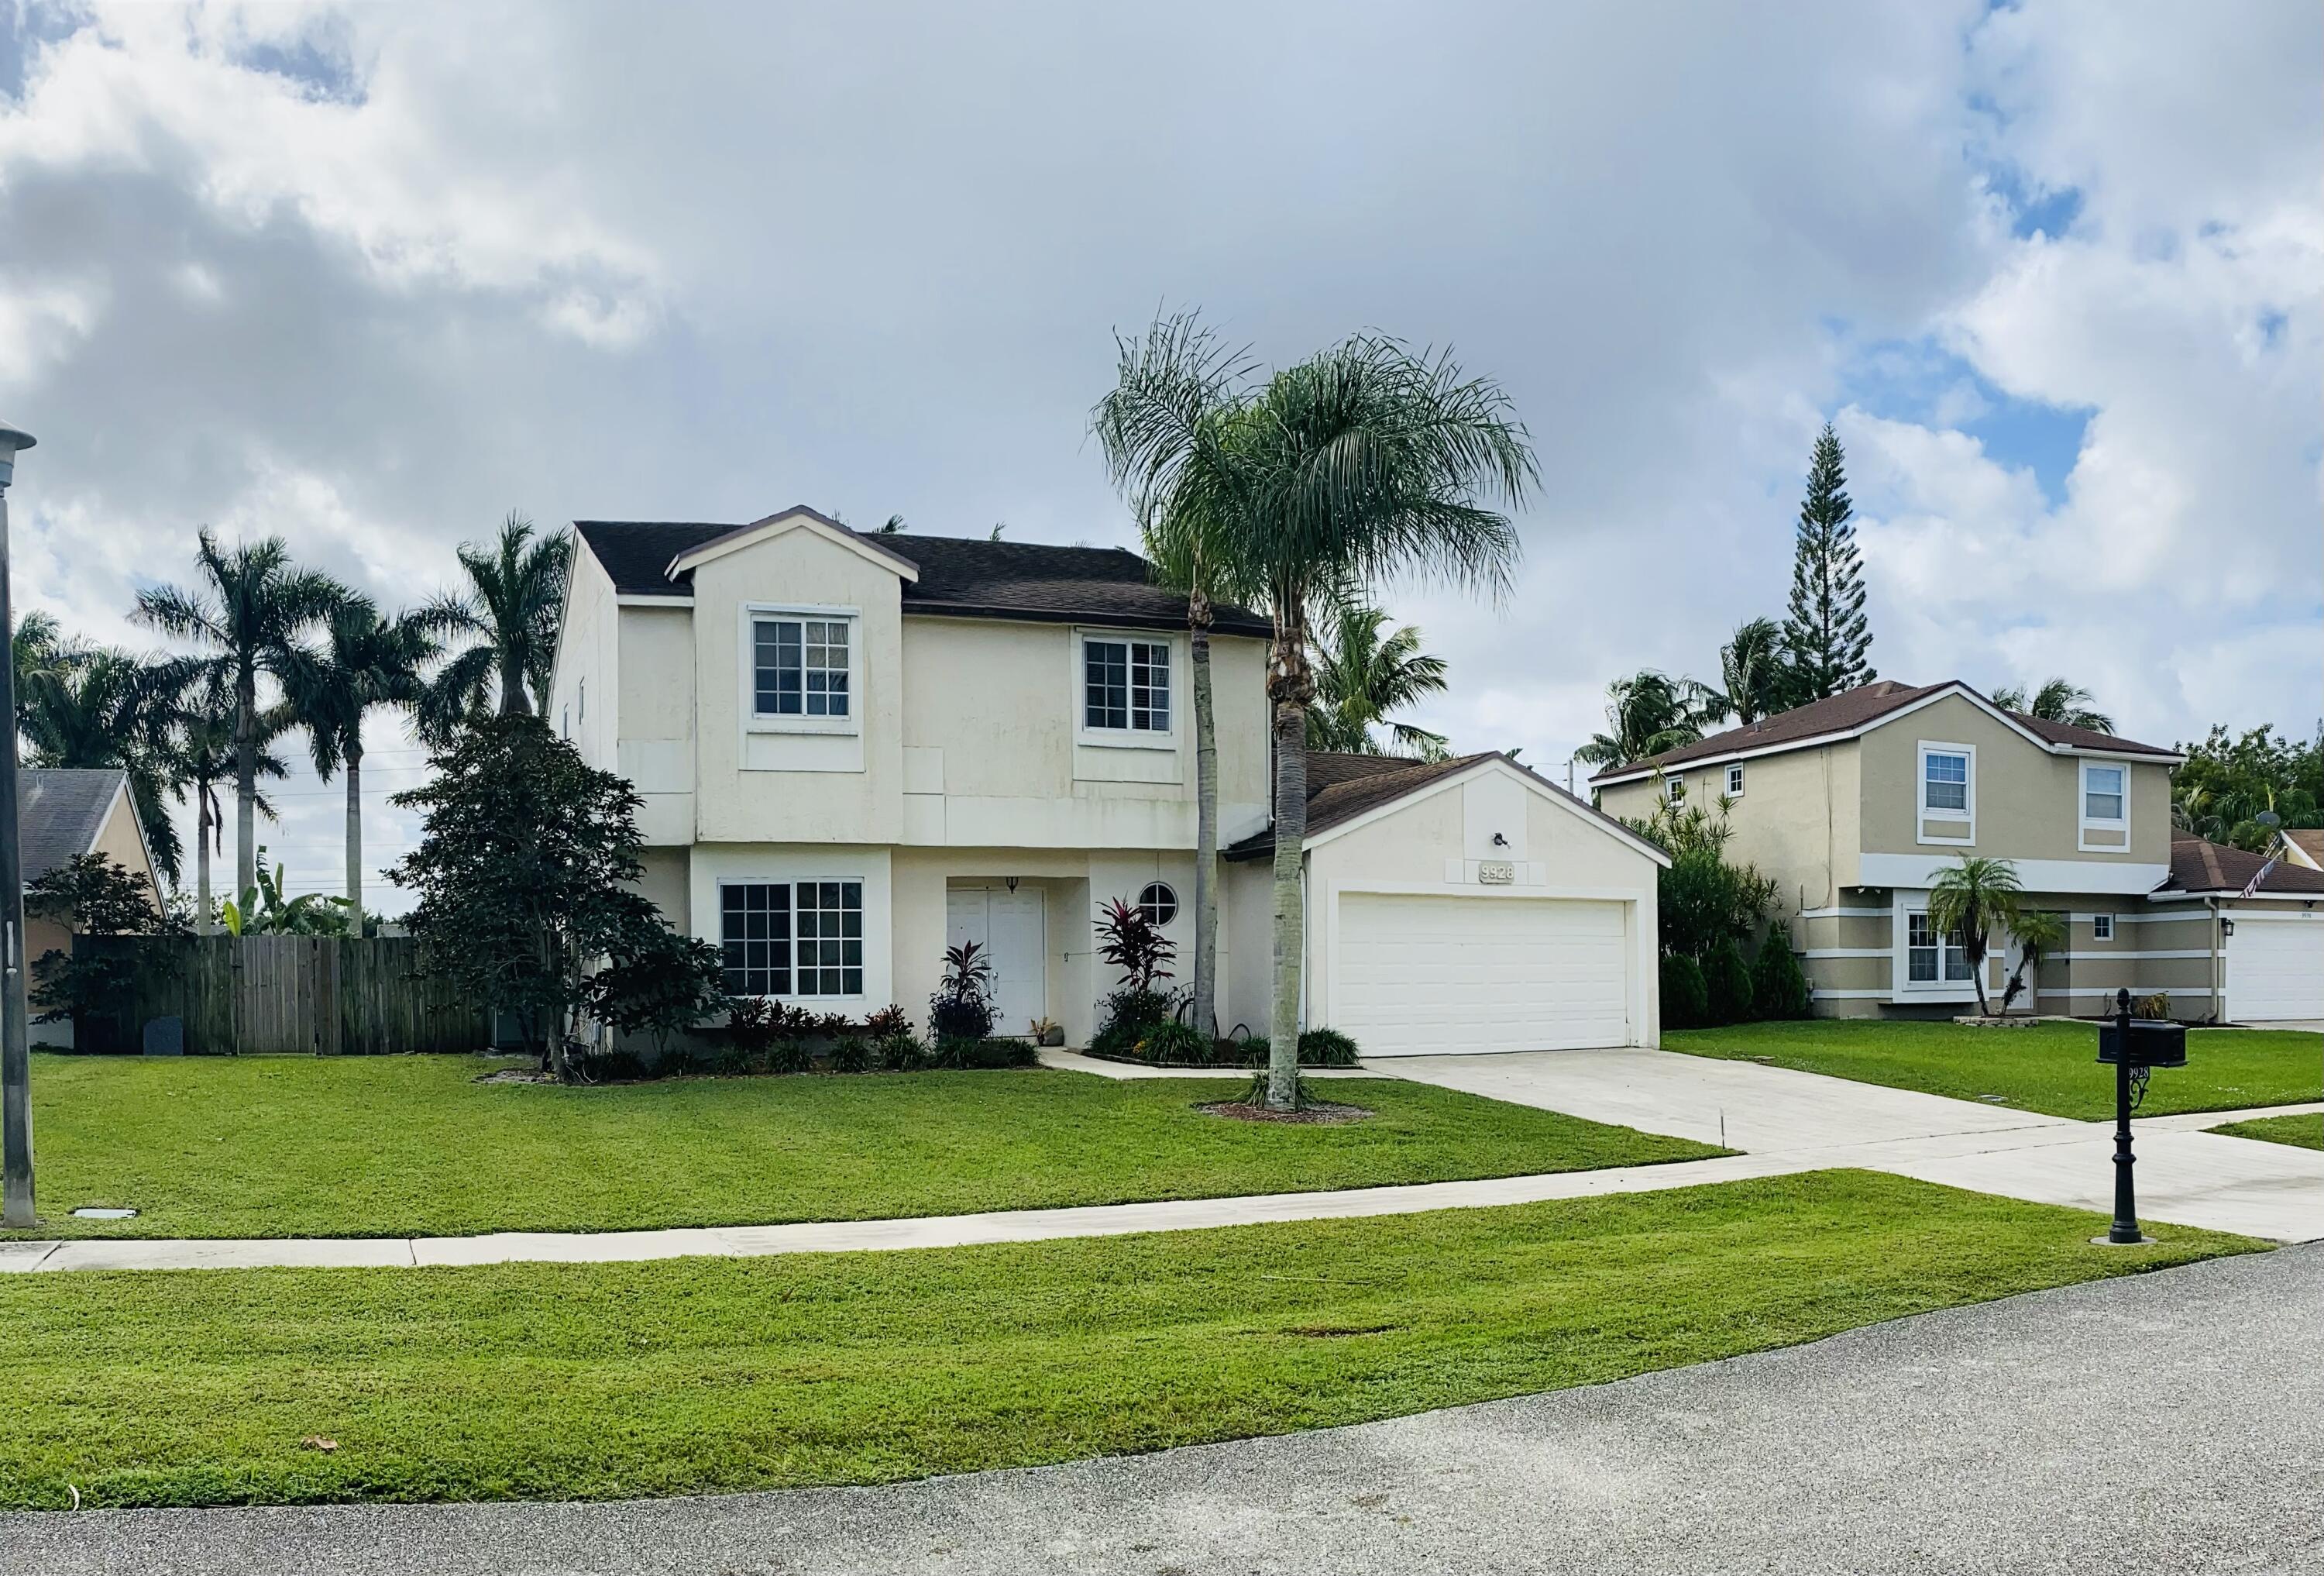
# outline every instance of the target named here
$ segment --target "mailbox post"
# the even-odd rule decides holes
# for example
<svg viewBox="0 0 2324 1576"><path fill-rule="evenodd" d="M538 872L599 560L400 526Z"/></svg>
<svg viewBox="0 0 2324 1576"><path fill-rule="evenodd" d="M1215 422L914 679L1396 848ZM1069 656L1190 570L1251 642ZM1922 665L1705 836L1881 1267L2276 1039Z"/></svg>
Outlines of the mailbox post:
<svg viewBox="0 0 2324 1576"><path fill-rule="evenodd" d="M2132 1019L2129 991L2117 991L2115 1018L2100 1028L2098 1061L2115 1065L2116 1110L2114 1214L2105 1243L2129 1246L2146 1241L2136 1220L2131 1113L2142 1098L2153 1067L2185 1065L2185 1028L2177 1022Z"/></svg>

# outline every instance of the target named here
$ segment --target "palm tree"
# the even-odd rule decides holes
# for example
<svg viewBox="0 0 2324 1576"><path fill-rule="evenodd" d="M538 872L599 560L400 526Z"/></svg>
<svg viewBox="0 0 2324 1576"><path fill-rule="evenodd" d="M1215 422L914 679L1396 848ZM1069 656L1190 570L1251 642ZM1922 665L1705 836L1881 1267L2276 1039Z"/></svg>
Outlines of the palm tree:
<svg viewBox="0 0 2324 1576"><path fill-rule="evenodd" d="M2111 733L2115 728L2111 717L2090 707L2091 692L2075 685L2063 676L2050 677L2029 697L2022 687L2006 687L1996 690L1992 700L2003 709L2102 733Z"/></svg>
<svg viewBox="0 0 2324 1576"><path fill-rule="evenodd" d="M420 670L436 653L436 641L420 621L410 615L385 621L367 597L350 597L331 618L324 650L302 671L289 691L291 710L309 733L312 757L318 775L326 782L343 766L346 805L345 845L346 899L359 917L363 901L361 797L364 718L371 709L383 705L419 708L427 689Z"/></svg>
<svg viewBox="0 0 2324 1576"><path fill-rule="evenodd" d="M2018 944L2018 961L2006 983L2002 1009L2005 1014L2018 995L2031 991L2036 999L2030 1004L2038 1011L2038 980L2040 964L2045 957L2064 948L2068 935L2066 922L2059 914L2048 910L2021 909L2009 923L2008 929Z"/></svg>
<svg viewBox="0 0 2324 1576"><path fill-rule="evenodd" d="M290 681L311 659L304 638L346 600L347 590L327 575L296 567L281 536L223 550L207 526L200 531L196 559L205 585L194 592L167 585L139 593L137 617L151 627L210 649L190 672L197 678L210 677L230 684L234 699L237 846L237 891L254 883L257 758L261 735L259 679L263 673L280 685Z"/></svg>
<svg viewBox="0 0 2324 1576"><path fill-rule="evenodd" d="M1997 926L2009 928L2019 921L2020 882L2015 865L2011 861L1961 855L1959 863L1941 871L1931 886L1926 917L1939 938L1958 935L1972 977L1980 1016L1991 1016L1984 970L1991 931Z"/></svg>
<svg viewBox="0 0 2324 1576"><path fill-rule="evenodd" d="M1446 688L1446 661L1420 650L1420 631L1406 625L1382 638L1388 615L1375 607L1351 605L1332 609L1316 652L1316 696L1307 710L1307 748L1349 753L1407 755L1422 760L1443 760L1449 752L1445 736L1407 723L1388 722L1388 714ZM1385 750L1373 734L1374 726L1386 723L1390 742Z"/></svg>
<svg viewBox="0 0 2324 1576"><path fill-rule="evenodd" d="M217 917L212 898L211 856L222 841L224 817L217 798L217 785L235 779L236 752L236 712L226 686L206 679L190 687L178 705L175 724L181 762L181 791L190 791L197 806L197 927L206 935L215 930ZM289 707L276 705L259 713L253 779L284 779L288 774L287 763L270 746L294 724ZM253 787L255 809L272 819L276 812L263 789Z"/></svg>
<svg viewBox="0 0 2324 1576"><path fill-rule="evenodd" d="M570 537L561 534L533 539L535 527L523 515L512 512L489 549L464 542L456 556L468 581L467 590L438 597L414 615L419 627L438 637L472 641L452 657L430 685L422 713L422 734L439 744L464 721L496 711L500 715L529 714L546 707L557 633L570 563Z"/></svg>
<svg viewBox="0 0 2324 1576"><path fill-rule="evenodd" d="M1575 751L1576 760L1593 765L1618 765L1641 760L1701 740L1707 724L1719 720L1720 699L1703 685L1691 678L1674 678L1655 670L1643 670L1609 684L1607 714L1610 732L1598 733Z"/></svg>
<svg viewBox="0 0 2324 1576"><path fill-rule="evenodd" d="M1520 548L1513 524L1480 500L1517 502L1539 478L1527 436L1497 382L1467 377L1445 353L1417 353L1385 336L1360 335L1257 382L1188 318L1176 320L1196 395L1139 410L1128 426L1154 495L1187 517L1215 521L1236 580L1251 587L1273 623L1268 683L1275 758L1275 966L1266 1103L1277 1110L1295 1106L1304 906L1301 889L1306 812L1306 712L1317 687L1310 657L1314 621L1336 593L1409 572L1504 595ZM1156 328L1167 341L1172 319Z"/></svg>
<svg viewBox="0 0 2324 1576"><path fill-rule="evenodd" d="M176 790L181 764L173 729L174 690L185 682L180 664L152 661L125 651L53 640L19 669L18 717L29 764L44 768L121 769L126 773L133 801L155 866L173 886L180 878L182 849L166 805ZM25 655L21 632L15 651L20 659Z"/></svg>
<svg viewBox="0 0 2324 1576"><path fill-rule="evenodd" d="M1717 697L1720 720L1730 714L1738 723L1748 725L1785 708L1784 693L1789 661L1780 624L1771 619L1760 616L1739 624L1720 651L1721 689Z"/></svg>

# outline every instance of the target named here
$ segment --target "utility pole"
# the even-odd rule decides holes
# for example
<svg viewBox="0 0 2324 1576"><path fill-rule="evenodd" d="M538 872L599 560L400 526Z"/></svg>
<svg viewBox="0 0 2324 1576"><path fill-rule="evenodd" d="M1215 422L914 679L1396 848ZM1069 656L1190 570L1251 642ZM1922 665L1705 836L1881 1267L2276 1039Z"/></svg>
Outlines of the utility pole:
<svg viewBox="0 0 2324 1576"><path fill-rule="evenodd" d="M6 493L16 452L35 446L32 436L0 421L0 1226L23 1230L35 1225L29 1079L29 1055L13 659L14 618L10 594Z"/></svg>

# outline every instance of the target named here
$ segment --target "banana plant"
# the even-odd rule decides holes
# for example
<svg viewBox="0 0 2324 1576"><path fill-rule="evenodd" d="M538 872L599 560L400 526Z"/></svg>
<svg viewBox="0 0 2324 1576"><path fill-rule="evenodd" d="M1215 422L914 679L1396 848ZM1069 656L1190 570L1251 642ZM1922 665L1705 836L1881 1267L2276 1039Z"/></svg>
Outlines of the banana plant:
<svg viewBox="0 0 2324 1576"><path fill-rule="evenodd" d="M355 905L345 897L312 892L286 899L283 889L284 866L279 862L270 868L262 860L256 866L257 885L244 889L237 899L222 899L219 908L220 921L228 934L237 937L252 935L346 935L362 934L362 917Z"/></svg>

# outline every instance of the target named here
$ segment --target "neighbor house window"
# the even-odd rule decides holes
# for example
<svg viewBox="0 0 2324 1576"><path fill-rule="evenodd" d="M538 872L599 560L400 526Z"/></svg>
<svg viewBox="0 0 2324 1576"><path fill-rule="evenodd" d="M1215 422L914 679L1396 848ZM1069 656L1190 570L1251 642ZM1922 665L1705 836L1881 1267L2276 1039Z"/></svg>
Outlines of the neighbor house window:
<svg viewBox="0 0 2324 1576"><path fill-rule="evenodd" d="M2114 936L2114 916L2107 914L2098 914L2092 917L2092 935L2095 941L2110 941Z"/></svg>
<svg viewBox="0 0 2324 1576"><path fill-rule="evenodd" d="M1741 764L1732 764L1726 769L1726 793L1729 797L1738 797L1744 795L1745 770Z"/></svg>
<svg viewBox="0 0 2324 1576"><path fill-rule="evenodd" d="M1139 893L1136 907L1143 917L1156 926L1167 926L1178 913L1178 900L1174 889L1167 883L1157 881L1147 884Z"/></svg>
<svg viewBox="0 0 2324 1576"><path fill-rule="evenodd" d="M1972 977L1958 934L1940 938L1925 912L1907 915L1907 979L1911 982L1967 982Z"/></svg>
<svg viewBox="0 0 2324 1576"><path fill-rule="evenodd" d="M2089 821L2119 822L2124 819L2126 769L2120 766L2085 765L2083 777L2084 818Z"/></svg>
<svg viewBox="0 0 2324 1576"><path fill-rule="evenodd" d="M724 990L731 995L821 997L862 995L863 988L862 888L861 881L805 881L801 882L730 882L721 887L721 937Z"/></svg>
<svg viewBox="0 0 2324 1576"><path fill-rule="evenodd" d="M1682 774L1673 774L1665 779L1665 791L1666 802L1672 805L1683 804L1686 796L1685 779Z"/></svg>
<svg viewBox="0 0 2324 1576"><path fill-rule="evenodd" d="M1092 730L1167 733L1171 730L1170 693L1170 646L1166 642L1091 638L1084 641L1084 726Z"/></svg>
<svg viewBox="0 0 2324 1576"><path fill-rule="evenodd" d="M1923 807L1931 811L1967 813L1969 771L1967 754L1931 750L1923 757Z"/></svg>
<svg viewBox="0 0 2324 1576"><path fill-rule="evenodd" d="M759 715L844 719L851 715L850 673L851 620L842 619L761 617L752 620L753 712Z"/></svg>

